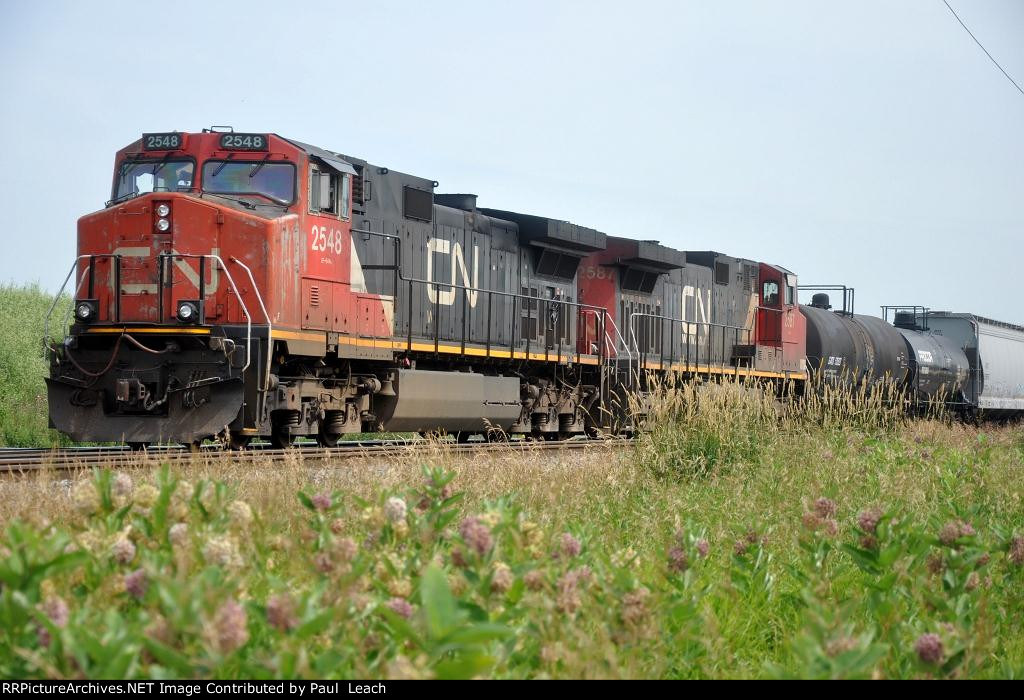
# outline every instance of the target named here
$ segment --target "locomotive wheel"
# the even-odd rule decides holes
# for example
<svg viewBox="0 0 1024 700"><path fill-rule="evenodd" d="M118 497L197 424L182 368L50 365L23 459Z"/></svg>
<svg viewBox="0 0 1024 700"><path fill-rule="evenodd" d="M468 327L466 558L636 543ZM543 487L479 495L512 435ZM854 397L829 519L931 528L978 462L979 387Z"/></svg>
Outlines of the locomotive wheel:
<svg viewBox="0 0 1024 700"><path fill-rule="evenodd" d="M277 449L285 449L291 447L294 441L295 437L288 427L283 428L275 428L270 435L270 442L273 447Z"/></svg>
<svg viewBox="0 0 1024 700"><path fill-rule="evenodd" d="M328 433L320 430L316 438L317 444L322 447L331 448L336 447L338 444L342 435L341 433Z"/></svg>
<svg viewBox="0 0 1024 700"><path fill-rule="evenodd" d="M231 432L229 435L227 446L229 450L236 451L244 450L249 444L251 440L251 436L235 432Z"/></svg>

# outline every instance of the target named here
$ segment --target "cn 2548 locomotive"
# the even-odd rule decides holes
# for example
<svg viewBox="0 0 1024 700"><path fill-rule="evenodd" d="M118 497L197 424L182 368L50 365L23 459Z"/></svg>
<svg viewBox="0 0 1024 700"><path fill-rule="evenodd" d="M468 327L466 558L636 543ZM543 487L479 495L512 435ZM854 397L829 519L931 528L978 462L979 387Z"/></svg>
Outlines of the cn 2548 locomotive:
<svg viewBox="0 0 1024 700"><path fill-rule="evenodd" d="M797 276L782 267L707 251L684 252L537 215L477 207L475 195L435 193L438 183L279 136L211 129L196 133L148 133L116 154L110 202L78 222L78 252L68 276L74 299L71 319L47 319L51 426L79 441L194 442L216 437L238 447L259 435L282 447L301 435L331 446L346 434L379 431L445 431L458 437L522 435L548 439L633 430L636 414L626 410L628 395L642 396L648 373L751 377L802 384L821 356L808 357L806 318L798 305ZM61 345L48 338L58 322L71 327Z"/></svg>

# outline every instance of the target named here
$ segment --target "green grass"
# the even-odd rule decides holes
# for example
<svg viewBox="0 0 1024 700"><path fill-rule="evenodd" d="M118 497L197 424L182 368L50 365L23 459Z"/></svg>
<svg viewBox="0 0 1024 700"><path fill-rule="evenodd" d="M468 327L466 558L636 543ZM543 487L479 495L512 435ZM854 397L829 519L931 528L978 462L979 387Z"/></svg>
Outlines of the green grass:
<svg viewBox="0 0 1024 700"><path fill-rule="evenodd" d="M795 408L784 418L768 418L775 405L753 392L679 387L654 409L652 427L635 450L464 456L438 445L432 454L326 467L313 462L237 464L206 455L171 473L144 457L131 477L81 474L69 492L49 475L10 484L0 502L0 581L0 676L259 677L881 677L1016 678L1024 672L1024 642L1018 630L1024 607L1024 511L1021 506L1024 431L1014 426L975 428L938 421L894 423L883 413L863 411L857 429L828 428Z"/></svg>
<svg viewBox="0 0 1024 700"><path fill-rule="evenodd" d="M49 370L43 357L44 320L54 297L35 285L18 285L0 284L0 446L30 446L35 447L61 444L62 440L56 432L48 429L48 414L44 378ZM65 299L55 311L50 333L62 334L63 317L71 301Z"/></svg>

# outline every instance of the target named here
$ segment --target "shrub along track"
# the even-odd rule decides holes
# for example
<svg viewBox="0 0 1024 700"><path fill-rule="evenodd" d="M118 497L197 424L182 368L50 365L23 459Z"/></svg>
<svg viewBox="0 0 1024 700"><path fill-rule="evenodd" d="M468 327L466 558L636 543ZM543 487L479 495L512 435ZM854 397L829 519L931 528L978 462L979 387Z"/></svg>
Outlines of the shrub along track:
<svg viewBox="0 0 1024 700"><path fill-rule="evenodd" d="M407 440L360 442L328 448L311 444L298 444L286 449L276 449L269 446L257 445L238 451L224 450L216 445L205 446L196 452L180 446L158 446L136 451L126 446L80 447L49 449L27 448L0 448L0 473L17 474L49 469L59 471L73 471L98 467L120 468L145 466L155 461L161 464L187 463L194 459L212 457L236 461L282 461L299 457L305 460L350 461L393 455L430 454L440 449L449 454L462 453L512 452L531 453L592 448L618 448L634 445L634 440L613 438L592 440L580 439L563 441L539 442L522 440L501 442L449 443L426 440Z"/></svg>

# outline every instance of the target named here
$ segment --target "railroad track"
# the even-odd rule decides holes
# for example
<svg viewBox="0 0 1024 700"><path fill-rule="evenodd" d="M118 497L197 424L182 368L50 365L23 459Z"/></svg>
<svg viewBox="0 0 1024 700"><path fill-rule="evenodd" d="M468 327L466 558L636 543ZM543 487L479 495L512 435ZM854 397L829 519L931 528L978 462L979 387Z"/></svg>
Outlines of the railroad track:
<svg viewBox="0 0 1024 700"><path fill-rule="evenodd" d="M279 461L297 457L304 460L333 461L346 461L401 454L405 456L417 453L429 454L441 451L448 453L519 452L525 453L602 448L615 449L633 445L633 440L615 438L600 440L575 440L544 442L525 441L458 443L443 443L420 440L406 440L359 442L330 448L319 447L315 443L299 444L287 449L277 449L267 445L256 445L241 451L226 451L215 445L206 446L195 452L179 446L158 446L136 452L125 446L79 447L53 449L23 448L0 448L0 473L25 473L46 469L70 471L100 467L118 468L151 466L155 463L177 463L208 459L230 459L236 461Z"/></svg>

